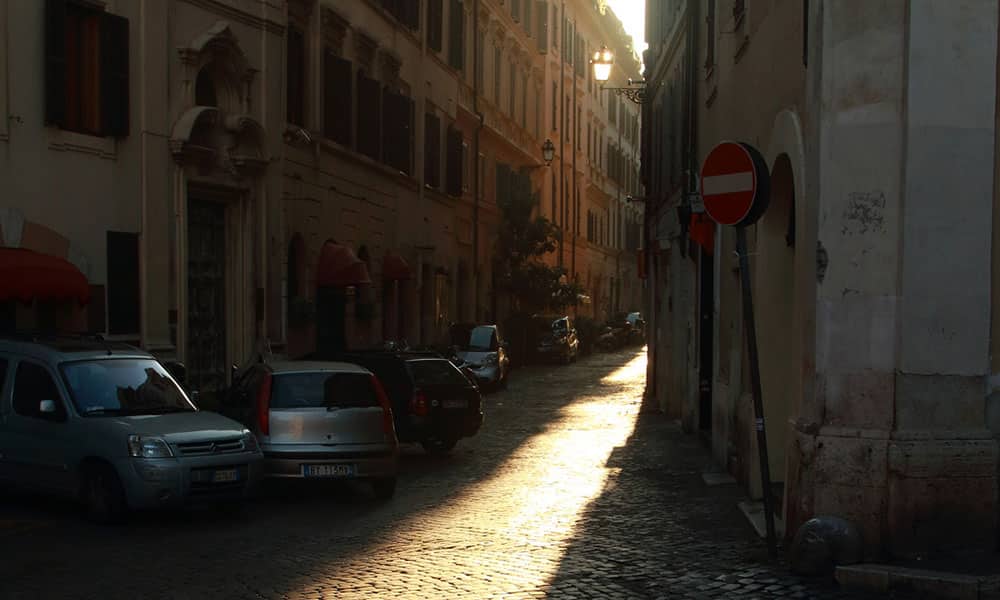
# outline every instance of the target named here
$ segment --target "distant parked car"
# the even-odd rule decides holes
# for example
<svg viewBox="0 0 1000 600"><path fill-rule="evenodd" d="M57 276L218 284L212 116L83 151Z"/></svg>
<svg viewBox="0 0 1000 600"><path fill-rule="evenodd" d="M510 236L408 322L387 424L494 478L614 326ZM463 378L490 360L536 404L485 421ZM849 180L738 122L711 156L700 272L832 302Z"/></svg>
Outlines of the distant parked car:
<svg viewBox="0 0 1000 600"><path fill-rule="evenodd" d="M374 373L384 386L392 405L397 435L400 442L420 443L428 453L448 453L460 439L476 435L483 424L484 418L481 391L452 362L434 353L360 351L337 354L337 359L358 364Z"/></svg>
<svg viewBox="0 0 1000 600"><path fill-rule="evenodd" d="M579 354L579 340L571 317L567 316L535 318L537 325L541 330L537 332L538 340L535 349L536 355L543 360L558 360L564 364L568 364L576 360Z"/></svg>
<svg viewBox="0 0 1000 600"><path fill-rule="evenodd" d="M452 343L456 350L456 356L464 361L481 386L501 387L506 385L510 369L510 360L507 354L507 345L501 336L497 325L453 324L450 331Z"/></svg>
<svg viewBox="0 0 1000 600"><path fill-rule="evenodd" d="M0 480L19 486L79 498L94 521L111 522L122 520L130 509L158 508L201 503L226 503L245 500L255 485L262 457L256 436L237 422L214 413L199 410L168 370L147 352L122 344L109 344L97 338L70 337L0 338Z"/></svg>
<svg viewBox="0 0 1000 600"><path fill-rule="evenodd" d="M391 407L383 387L371 372L355 364L327 362L276 361L256 364L249 368L227 396L222 409L224 413L242 422L258 436L264 456L264 476L271 478L322 479L360 479L369 481L377 499L387 499L394 495L396 485L398 446Z"/></svg>

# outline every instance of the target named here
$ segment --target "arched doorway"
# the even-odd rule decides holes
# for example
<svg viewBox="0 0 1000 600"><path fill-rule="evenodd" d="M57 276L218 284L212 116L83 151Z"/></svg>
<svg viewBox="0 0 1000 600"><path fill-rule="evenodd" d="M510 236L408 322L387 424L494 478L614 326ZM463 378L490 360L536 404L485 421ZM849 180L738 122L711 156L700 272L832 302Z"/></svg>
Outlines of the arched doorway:
<svg viewBox="0 0 1000 600"><path fill-rule="evenodd" d="M769 466L772 482L784 482L786 456L791 427L789 421L794 417L797 364L795 337L798 328L794 322L795 308L795 180L791 162L788 154L780 154L772 166L770 203L766 213L757 226L757 264L755 269L754 302L758 323L758 338L763 404L767 428Z"/></svg>

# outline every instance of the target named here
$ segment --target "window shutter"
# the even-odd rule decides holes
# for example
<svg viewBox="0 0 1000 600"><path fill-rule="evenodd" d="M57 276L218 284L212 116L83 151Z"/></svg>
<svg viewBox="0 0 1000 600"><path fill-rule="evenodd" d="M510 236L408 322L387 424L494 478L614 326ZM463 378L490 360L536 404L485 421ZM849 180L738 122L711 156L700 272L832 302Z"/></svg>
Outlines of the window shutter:
<svg viewBox="0 0 1000 600"><path fill-rule="evenodd" d="M102 16L101 29L101 108L102 130L105 135L116 137L127 137L129 130L129 23L126 18L105 12Z"/></svg>
<svg viewBox="0 0 1000 600"><path fill-rule="evenodd" d="M424 134L425 142L424 164L425 170L424 176L425 180L425 184L433 188L440 188L440 119L435 115L428 113L425 116L425 130Z"/></svg>
<svg viewBox="0 0 1000 600"><path fill-rule="evenodd" d="M548 15L547 2L544 0L538 0L536 4L537 20L536 18L537 28L537 46L540 53L547 53L548 49Z"/></svg>
<svg viewBox="0 0 1000 600"><path fill-rule="evenodd" d="M442 49L442 40L443 16L442 12L443 0L428 0L428 21L427 44L434 50L440 52Z"/></svg>
<svg viewBox="0 0 1000 600"><path fill-rule="evenodd" d="M461 131L456 129L450 128L447 137L447 162L446 166L447 174L447 193L452 196L461 196L462 192L462 145L463 139Z"/></svg>
<svg viewBox="0 0 1000 600"><path fill-rule="evenodd" d="M46 53L45 76L45 123L61 127L65 126L66 118L65 110L66 82L67 71L65 40L66 6L66 0L47 0L46 5L45 48Z"/></svg>
<svg viewBox="0 0 1000 600"><path fill-rule="evenodd" d="M404 3L405 24L411 29L415 31L419 29L420 7L420 0L406 0Z"/></svg>
<svg viewBox="0 0 1000 600"><path fill-rule="evenodd" d="M362 72L358 72L358 134L357 147L359 152L375 160L379 160L380 154L380 120L381 112L380 87L378 82L365 76Z"/></svg>
<svg viewBox="0 0 1000 600"><path fill-rule="evenodd" d="M406 153L406 167L405 172L409 175L413 175L415 170L413 166L414 162L413 158L416 141L415 130L415 101L411 98L406 97L406 102L407 108L404 116L406 120L406 126L408 133L408 138L405 149Z"/></svg>
<svg viewBox="0 0 1000 600"><path fill-rule="evenodd" d="M495 176L496 180L495 184L496 188L496 203L501 206L508 202L510 198L510 179L511 171L509 166L503 163L497 162L496 167Z"/></svg>
<svg viewBox="0 0 1000 600"><path fill-rule="evenodd" d="M464 12L462 0L451 0L449 14L449 65L458 70L462 70L464 66L464 46L463 42L464 24Z"/></svg>
<svg viewBox="0 0 1000 600"><path fill-rule="evenodd" d="M350 146L351 142L352 106L352 66L351 62L338 56L329 48L324 48L324 69L323 82L324 96L323 105L324 113L323 120L325 136L345 146Z"/></svg>

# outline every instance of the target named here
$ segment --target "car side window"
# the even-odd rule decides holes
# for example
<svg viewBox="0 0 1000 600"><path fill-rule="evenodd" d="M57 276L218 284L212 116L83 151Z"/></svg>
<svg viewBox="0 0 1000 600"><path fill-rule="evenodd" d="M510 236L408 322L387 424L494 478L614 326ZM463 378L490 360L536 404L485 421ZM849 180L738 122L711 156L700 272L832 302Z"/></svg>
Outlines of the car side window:
<svg viewBox="0 0 1000 600"><path fill-rule="evenodd" d="M66 416L65 407L62 401L57 387L48 370L37 364L22 361L18 364L14 380L13 399L12 404L15 413L26 417L62 419ZM55 404L55 413L47 416L40 413L40 403L44 400L52 400Z"/></svg>

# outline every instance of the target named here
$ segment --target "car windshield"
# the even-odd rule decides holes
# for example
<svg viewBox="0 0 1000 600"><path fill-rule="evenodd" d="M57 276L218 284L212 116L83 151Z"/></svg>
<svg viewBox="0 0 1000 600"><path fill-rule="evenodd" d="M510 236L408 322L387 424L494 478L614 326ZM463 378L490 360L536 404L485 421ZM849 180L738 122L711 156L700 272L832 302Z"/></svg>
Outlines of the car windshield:
<svg viewBox="0 0 1000 600"><path fill-rule="evenodd" d="M420 360L409 361L408 365L417 386L438 385L452 385L467 386L469 382L463 373L456 368L449 360L424 359Z"/></svg>
<svg viewBox="0 0 1000 600"><path fill-rule="evenodd" d="M157 360L136 358L124 359L109 358L105 359L64 363L60 368L73 401L79 413L85 416L154 414L174 412L187 412L197 410Z"/></svg>
<svg viewBox="0 0 1000 600"><path fill-rule="evenodd" d="M490 351L495 350L494 335L494 331L492 327L479 326L470 331L468 347L470 350L481 351Z"/></svg>

